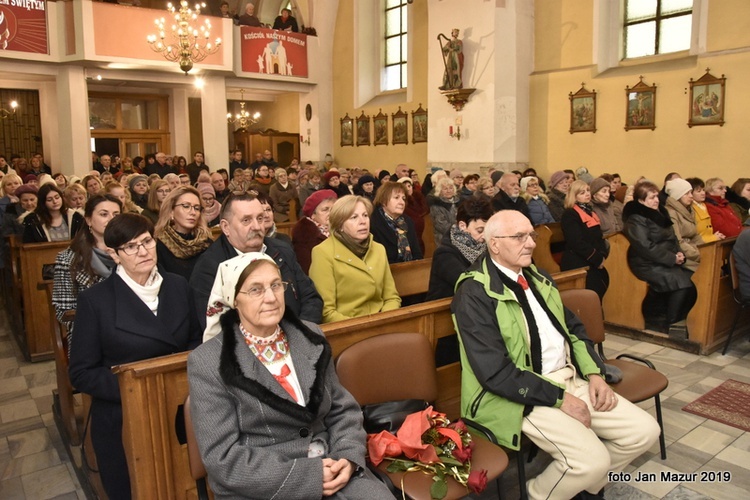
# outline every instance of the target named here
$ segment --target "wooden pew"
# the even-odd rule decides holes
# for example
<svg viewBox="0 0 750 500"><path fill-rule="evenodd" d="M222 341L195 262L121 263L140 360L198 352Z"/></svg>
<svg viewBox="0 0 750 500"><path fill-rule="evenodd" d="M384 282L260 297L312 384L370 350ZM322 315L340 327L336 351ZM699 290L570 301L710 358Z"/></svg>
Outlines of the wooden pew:
<svg viewBox="0 0 750 500"><path fill-rule="evenodd" d="M19 344L26 358L32 362L51 359L54 357L53 344L50 334L54 317L50 316L45 290L37 285L43 281L42 268L44 264L54 264L57 254L69 246L69 241L21 244L18 250L20 264L18 270L21 274L16 277L19 283L22 305L18 308L23 310L23 331L15 332Z"/></svg>
<svg viewBox="0 0 750 500"><path fill-rule="evenodd" d="M428 291L432 261L432 257L424 259L401 263L391 264L390 268L398 293L402 298L415 295L424 294Z"/></svg>
<svg viewBox="0 0 750 500"><path fill-rule="evenodd" d="M560 265L553 255L559 251L556 247L561 246L564 242L564 237L561 227L559 223L544 225L538 225L533 229L539 234L533 254L533 258L535 265L551 274L560 272Z"/></svg>
<svg viewBox="0 0 750 500"><path fill-rule="evenodd" d="M698 343L701 354L707 354L722 346L728 334L737 306L732 297L731 277L721 269L727 262L734 244L735 237L720 241L706 244L700 246L701 262L692 279L698 291L698 300L688 316L689 341ZM645 326L641 305L647 292L648 284L637 279L630 270L627 261L628 239L622 234L616 234L609 237L610 253L606 266L610 275L610 286L603 302L605 321L609 324L634 330L643 330Z"/></svg>
<svg viewBox="0 0 750 500"><path fill-rule="evenodd" d="M113 368L119 379L123 409L123 440L129 466L133 499L177 499L196 498L195 483L190 477L186 445L180 445L174 428L179 406L184 402L188 392L186 365L188 352L118 366ZM360 318L326 324L322 327L336 357L348 346L362 339L391 332L420 332L427 336L434 346L439 338L455 334L450 312L451 298L447 298ZM460 384L460 365L456 363L439 368L438 374L439 386L438 403L453 419L459 415ZM560 289L581 288L585 286L585 270L574 270L554 276Z"/></svg>

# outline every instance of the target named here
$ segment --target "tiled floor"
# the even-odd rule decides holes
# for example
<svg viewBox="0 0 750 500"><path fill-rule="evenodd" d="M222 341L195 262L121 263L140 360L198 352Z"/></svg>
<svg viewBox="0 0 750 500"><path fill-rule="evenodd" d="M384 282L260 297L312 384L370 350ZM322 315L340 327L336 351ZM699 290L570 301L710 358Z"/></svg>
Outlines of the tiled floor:
<svg viewBox="0 0 750 500"><path fill-rule="evenodd" d="M703 471L731 473L730 482L634 482L609 483L605 491L606 499L717 499L738 500L748 497L750 490L750 433L681 411L682 407L729 378L750 383L750 342L740 338L726 357L717 352L709 356L694 355L609 334L605 346L609 358L621 352L638 353L654 362L657 368L669 376L670 384L662 398L669 458L663 462L659 457L658 444L625 469L634 478L640 473L656 472L658 477L664 471L689 473ZM55 385L54 362L30 363L25 361L10 333L4 313L0 309L0 499L85 499L54 423L51 411L52 399L51 392ZM527 468L530 475L545 464L545 457L540 456ZM515 470L508 469L504 485L509 488L515 484ZM504 498L516 498L518 494L511 491ZM643 406L651 411L649 403Z"/></svg>

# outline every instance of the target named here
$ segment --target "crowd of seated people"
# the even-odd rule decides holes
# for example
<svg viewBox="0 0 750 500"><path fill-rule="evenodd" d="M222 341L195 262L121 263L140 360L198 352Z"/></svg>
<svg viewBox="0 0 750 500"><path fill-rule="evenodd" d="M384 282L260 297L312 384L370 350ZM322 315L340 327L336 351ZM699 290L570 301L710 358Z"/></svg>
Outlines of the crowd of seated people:
<svg viewBox="0 0 750 500"><path fill-rule="evenodd" d="M740 177L729 195L722 179L684 179L673 173L664 185L665 203L660 203L658 187L643 178L632 186L622 186L618 175L604 174L587 182L573 179L573 173L559 170L545 184L535 171L477 174L437 170L420 183L403 164L393 176L383 170L349 169L295 163L286 168L269 168L273 159L264 155L249 165L233 154L234 165L211 173L200 155L197 169L159 152L150 158L117 163L118 169L102 188L101 175L112 172L115 160L103 159L104 173L94 168L85 181L43 173L25 183L13 172L2 172L0 207L3 215L3 232L10 226L33 242L71 240L70 247L58 256L53 300L58 315L94 300L94 292L87 291L109 280L113 291L141 300L133 304L159 318L162 288L153 289L159 275L164 283L178 283L179 293L190 293L198 335L205 341L238 333L221 322L225 312L236 308L240 324L262 345L267 336L251 330L259 325L255 316L242 323L247 292L258 284L253 308L261 303L279 303L282 317L302 319L284 331L303 328L305 338L318 334L309 324L321 324L400 308L400 299L388 264L424 258L420 228L430 213L435 237L428 301L452 296L459 277L487 251L483 227L498 207L519 212L532 224L560 221L567 245L561 262L561 270L588 267L587 286L603 296L609 283L604 265L608 252L605 236L622 231L629 241L628 264L637 278L649 284L642 312L649 328L679 339L686 338L686 317L697 299L691 277L700 264L698 244L740 233L750 181ZM108 337L123 326L115 324L94 332L83 330L88 343L85 354L70 352L76 362L74 382L96 398L99 438L95 450L116 445L101 436L102 425L109 425L120 411L110 378L97 379L94 375L123 360L162 355L162 349L112 352ZM256 252L268 263L258 281L253 281L257 268L230 283L220 279L224 263ZM105 235L110 222L127 214L138 234L120 233L113 248ZM80 321L104 321L99 310L77 315L75 330L69 325L78 340ZM183 351L194 346L193 331L169 348ZM136 268L128 270L128 258L143 256L147 274ZM531 246L536 233L528 232L526 240L503 243ZM116 467L121 457L103 458L104 468ZM141 174L137 165L155 165L150 175ZM562 198L562 210L556 219L554 200ZM446 358L454 360L458 348L454 341ZM159 164L175 163L162 177ZM155 228L143 222L144 216L155 219ZM516 238L516 234L495 234L498 239ZM231 301L225 297L228 287L234 290ZM218 227L218 237L211 236L210 227ZM300 213L290 213L296 199ZM188 185L178 175L188 175Z"/></svg>

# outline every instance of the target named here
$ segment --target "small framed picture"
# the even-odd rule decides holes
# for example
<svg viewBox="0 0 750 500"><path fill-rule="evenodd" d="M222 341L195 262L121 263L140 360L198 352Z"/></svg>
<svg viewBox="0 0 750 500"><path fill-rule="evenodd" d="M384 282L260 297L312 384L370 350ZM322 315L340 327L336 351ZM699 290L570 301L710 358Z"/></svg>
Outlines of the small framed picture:
<svg viewBox="0 0 750 500"><path fill-rule="evenodd" d="M344 118L340 119L341 127L341 147L348 146L353 146L353 118L349 117L347 112Z"/></svg>
<svg viewBox="0 0 750 500"><path fill-rule="evenodd" d="M691 78L689 82L690 86L689 118L688 125L689 127L701 125L716 125L723 126L724 122L725 96L725 87L726 79L722 73L722 78L717 78L710 74L709 69L711 68L706 68L706 73L699 79L695 81Z"/></svg>
<svg viewBox="0 0 750 500"><path fill-rule="evenodd" d="M357 124L357 146L370 146L370 116L366 115L363 110L362 113L356 120Z"/></svg>
<svg viewBox="0 0 750 500"><path fill-rule="evenodd" d="M382 113L382 108L378 114L373 117L374 133L374 145L388 145L388 129L387 131L388 118L386 114Z"/></svg>
<svg viewBox="0 0 750 500"><path fill-rule="evenodd" d="M397 112L392 114L392 124L393 128L392 133L392 144L408 144L408 131L407 122L408 114L402 111L399 105L399 108Z"/></svg>
<svg viewBox="0 0 750 500"><path fill-rule="evenodd" d="M427 142L428 133L427 120L427 110L422 108L420 102L418 110L412 112L412 124L413 128L412 135L412 143L416 143Z"/></svg>
<svg viewBox="0 0 750 500"><path fill-rule="evenodd" d="M575 93L569 93L570 107L570 127L569 132L572 134L578 132L596 132L596 90L588 91L583 82L580 89Z"/></svg>
<svg viewBox="0 0 750 500"><path fill-rule="evenodd" d="M656 89L655 85L650 86L643 82L643 76L639 76L640 80L633 88L626 86L626 119L625 130L642 129L655 129L655 111Z"/></svg>

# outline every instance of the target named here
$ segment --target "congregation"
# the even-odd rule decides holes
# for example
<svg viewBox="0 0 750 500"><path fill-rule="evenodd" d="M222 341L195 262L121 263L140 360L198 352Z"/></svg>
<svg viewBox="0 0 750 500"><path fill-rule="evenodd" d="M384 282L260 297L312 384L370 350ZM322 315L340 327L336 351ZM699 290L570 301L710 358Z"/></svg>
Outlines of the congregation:
<svg viewBox="0 0 750 500"><path fill-rule="evenodd" d="M472 173L436 169L421 179L416 171L401 163L393 171L337 167L329 155L321 165L296 161L282 168L267 149L248 164L240 151L232 151L227 168L212 170L199 150L192 161L160 152L132 159L92 153L92 170L82 179L53 173L39 154L27 160L0 155L0 211L3 236L18 235L26 243L72 241L56 260L52 301L60 320L66 311L77 310L75 324L68 323L71 379L78 389L93 396L91 419L93 444L105 489L111 498L130 498L127 463L117 429L123 428L119 391L111 368L117 364L197 348L188 368L196 411L203 417L201 443L212 487L221 498L255 485L230 473L233 460L243 459L239 450L229 447L230 460L217 447L236 430L219 427L233 424L250 433L241 422L221 420L215 412L236 390L257 399L242 404L266 405L281 413L269 427L297 417L293 406L276 402L267 391L281 391L301 406L313 407L321 432L345 432L332 427L327 412L334 412L357 429L351 398L331 374L307 387L310 375L290 351L299 349L316 358L322 373L333 371L318 325L397 309L402 305L389 265L423 259L433 247L427 301L458 295L452 307L461 345L442 346L454 350L474 384L492 385L486 356L508 357L507 347L487 350L486 329L496 311L487 305L488 323L479 325L473 317L491 287L507 288L516 298L526 294L525 272L540 292L551 281L529 261L538 235L533 226L560 223L566 242L559 261L561 271L586 268L586 287L603 298L609 286L607 236L621 231L630 243L627 262L634 275L649 286L642 307L647 329L677 340L688 338L686 319L698 296L691 277L700 264L699 244L739 235L750 216L750 178L740 178L729 187L721 178L697 179L670 173L661 186L643 177L626 186L617 173L594 176L585 169L558 171L545 180L534 170ZM530 384L544 394L525 404L561 410L579 421L610 411L641 431L637 444L612 456L612 468L623 467L651 445L660 431L651 418L606 389L602 362L589 346L579 323L555 302L528 291L528 299L519 299L527 319L538 315L543 355L532 339L533 371L554 381ZM358 481L376 481L365 468L363 443L307 466L305 474L317 474L323 479L304 486L330 495L372 488ZM582 467L579 477L561 488L555 464L528 485L533 496L569 497L594 498L604 485L601 468ZM279 384L262 381L260 389L241 377L252 363L236 347L239 338ZM289 456L328 457L319 440L302 439L280 452ZM567 359L561 346L553 357L546 350L548 330L558 330L572 347ZM573 379L572 365L591 382L591 401ZM512 403L515 386L493 389L496 398ZM269 495L286 492L283 474L268 490ZM738 264L750 260L739 243L735 248ZM119 331L139 334L137 343L119 337ZM292 225L291 238L277 229L280 224ZM496 263L501 275L489 273L487 261ZM566 393L584 406L572 410ZM534 433L525 422L521 430L536 442ZM541 410L532 425L543 429ZM374 487L371 498L389 495ZM269 436L257 436L261 449Z"/></svg>

